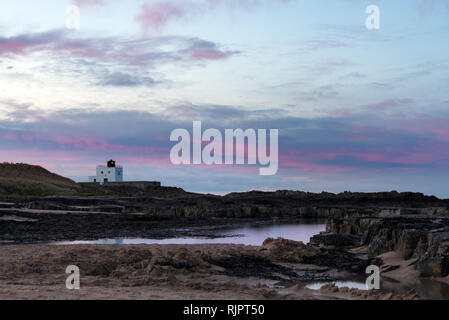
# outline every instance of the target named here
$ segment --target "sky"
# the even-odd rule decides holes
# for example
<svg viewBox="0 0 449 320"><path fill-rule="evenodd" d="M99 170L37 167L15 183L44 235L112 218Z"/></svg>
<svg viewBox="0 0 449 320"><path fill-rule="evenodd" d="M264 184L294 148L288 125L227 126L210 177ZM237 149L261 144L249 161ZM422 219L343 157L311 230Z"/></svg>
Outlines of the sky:
<svg viewBox="0 0 449 320"><path fill-rule="evenodd" d="M412 191L449 198L449 29L449 0L158 0L39 0L0 1L0 161L36 164L77 181L85 181L95 173L95 166L113 158L123 167L125 180L157 180L168 186L179 186L189 191L220 194L237 191L290 189L317 192L362 191ZM170 133L178 127L192 131L192 121L202 121L203 128L230 129L279 129L279 170L275 176L259 176L259 165L173 165L170 161ZM368 5L377 5L380 11L380 29L368 30L365 25ZM79 7L79 28L67 28L71 5Z"/></svg>

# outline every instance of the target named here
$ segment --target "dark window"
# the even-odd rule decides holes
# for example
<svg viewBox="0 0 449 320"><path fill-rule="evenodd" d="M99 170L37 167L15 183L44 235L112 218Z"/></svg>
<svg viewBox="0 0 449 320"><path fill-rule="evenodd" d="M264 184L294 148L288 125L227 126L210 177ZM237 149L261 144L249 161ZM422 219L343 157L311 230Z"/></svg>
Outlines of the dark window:
<svg viewBox="0 0 449 320"><path fill-rule="evenodd" d="M94 182L97 182L97 179L94 179Z"/></svg>
<svg viewBox="0 0 449 320"><path fill-rule="evenodd" d="M105 177L104 182L108 182L108 179L106 178Z"/></svg>

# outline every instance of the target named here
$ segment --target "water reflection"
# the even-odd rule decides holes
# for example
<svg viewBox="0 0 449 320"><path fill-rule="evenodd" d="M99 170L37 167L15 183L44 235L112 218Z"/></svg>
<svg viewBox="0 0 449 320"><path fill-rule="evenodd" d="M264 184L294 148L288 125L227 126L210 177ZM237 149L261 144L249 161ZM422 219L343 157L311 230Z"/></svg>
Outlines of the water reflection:
<svg viewBox="0 0 449 320"><path fill-rule="evenodd" d="M12 215L4 215L0 217L0 220L5 221L23 222L35 222L39 220L35 219L28 218Z"/></svg>
<svg viewBox="0 0 449 320"><path fill-rule="evenodd" d="M421 278L413 285L402 285L400 282L392 283L391 280L385 279L380 283L385 284L384 280L389 282L387 291L392 291L398 294L402 294L407 293L410 289L414 289L419 298L430 300L449 300L449 284L431 279ZM368 290L365 283L358 281L335 281L333 282L316 282L306 285L305 287L312 290L320 290L324 285L331 284L335 284L338 288L347 287L350 289Z"/></svg>
<svg viewBox="0 0 449 320"><path fill-rule="evenodd" d="M322 221L318 222L303 221L303 222L292 224L247 225L237 228L217 231L216 238L193 237L185 238L152 239L138 238L129 238L103 239L92 241L82 241L64 242L58 243L63 245L78 244L239 244L260 246L266 238L270 237L275 238L281 237L287 239L308 243L311 237L325 230L325 225Z"/></svg>

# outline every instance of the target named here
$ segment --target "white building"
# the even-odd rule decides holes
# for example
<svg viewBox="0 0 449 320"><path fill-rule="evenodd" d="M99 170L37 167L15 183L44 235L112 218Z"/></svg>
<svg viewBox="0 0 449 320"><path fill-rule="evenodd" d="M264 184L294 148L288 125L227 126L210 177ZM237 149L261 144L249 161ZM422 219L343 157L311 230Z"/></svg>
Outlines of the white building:
<svg viewBox="0 0 449 320"><path fill-rule="evenodd" d="M116 166L116 165L115 161L111 160L109 161L108 161L106 166L102 165L97 166L96 171L96 176L90 176L89 178L89 182L91 182L103 184L106 182L122 182L123 180L123 167L120 166Z"/></svg>

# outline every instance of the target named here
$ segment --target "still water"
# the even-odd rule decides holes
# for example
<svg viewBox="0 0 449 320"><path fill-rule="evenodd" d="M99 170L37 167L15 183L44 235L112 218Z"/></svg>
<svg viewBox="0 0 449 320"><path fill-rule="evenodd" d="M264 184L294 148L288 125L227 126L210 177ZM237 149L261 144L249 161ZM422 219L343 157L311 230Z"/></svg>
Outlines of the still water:
<svg viewBox="0 0 449 320"><path fill-rule="evenodd" d="M281 237L287 239L308 243L311 237L325 230L325 225L323 221L304 221L297 223L291 224L243 225L238 228L223 230L217 230L217 234L213 238L197 237L179 238L157 239L132 238L101 239L93 241L81 241L63 242L57 243L62 245L81 244L239 244L260 246L267 237L276 238Z"/></svg>
<svg viewBox="0 0 449 320"><path fill-rule="evenodd" d="M412 289L413 289L421 299L430 300L449 300L449 284L437 280L422 278L418 279L415 283L409 284L394 283L387 278L381 277L381 290L386 289L386 292L405 293ZM336 286L340 288L344 287L348 287L349 289L354 288L361 290L368 290L368 289L365 283L360 281L334 281L332 282L316 282L306 285L305 287L312 290L318 290L324 285L333 283Z"/></svg>

